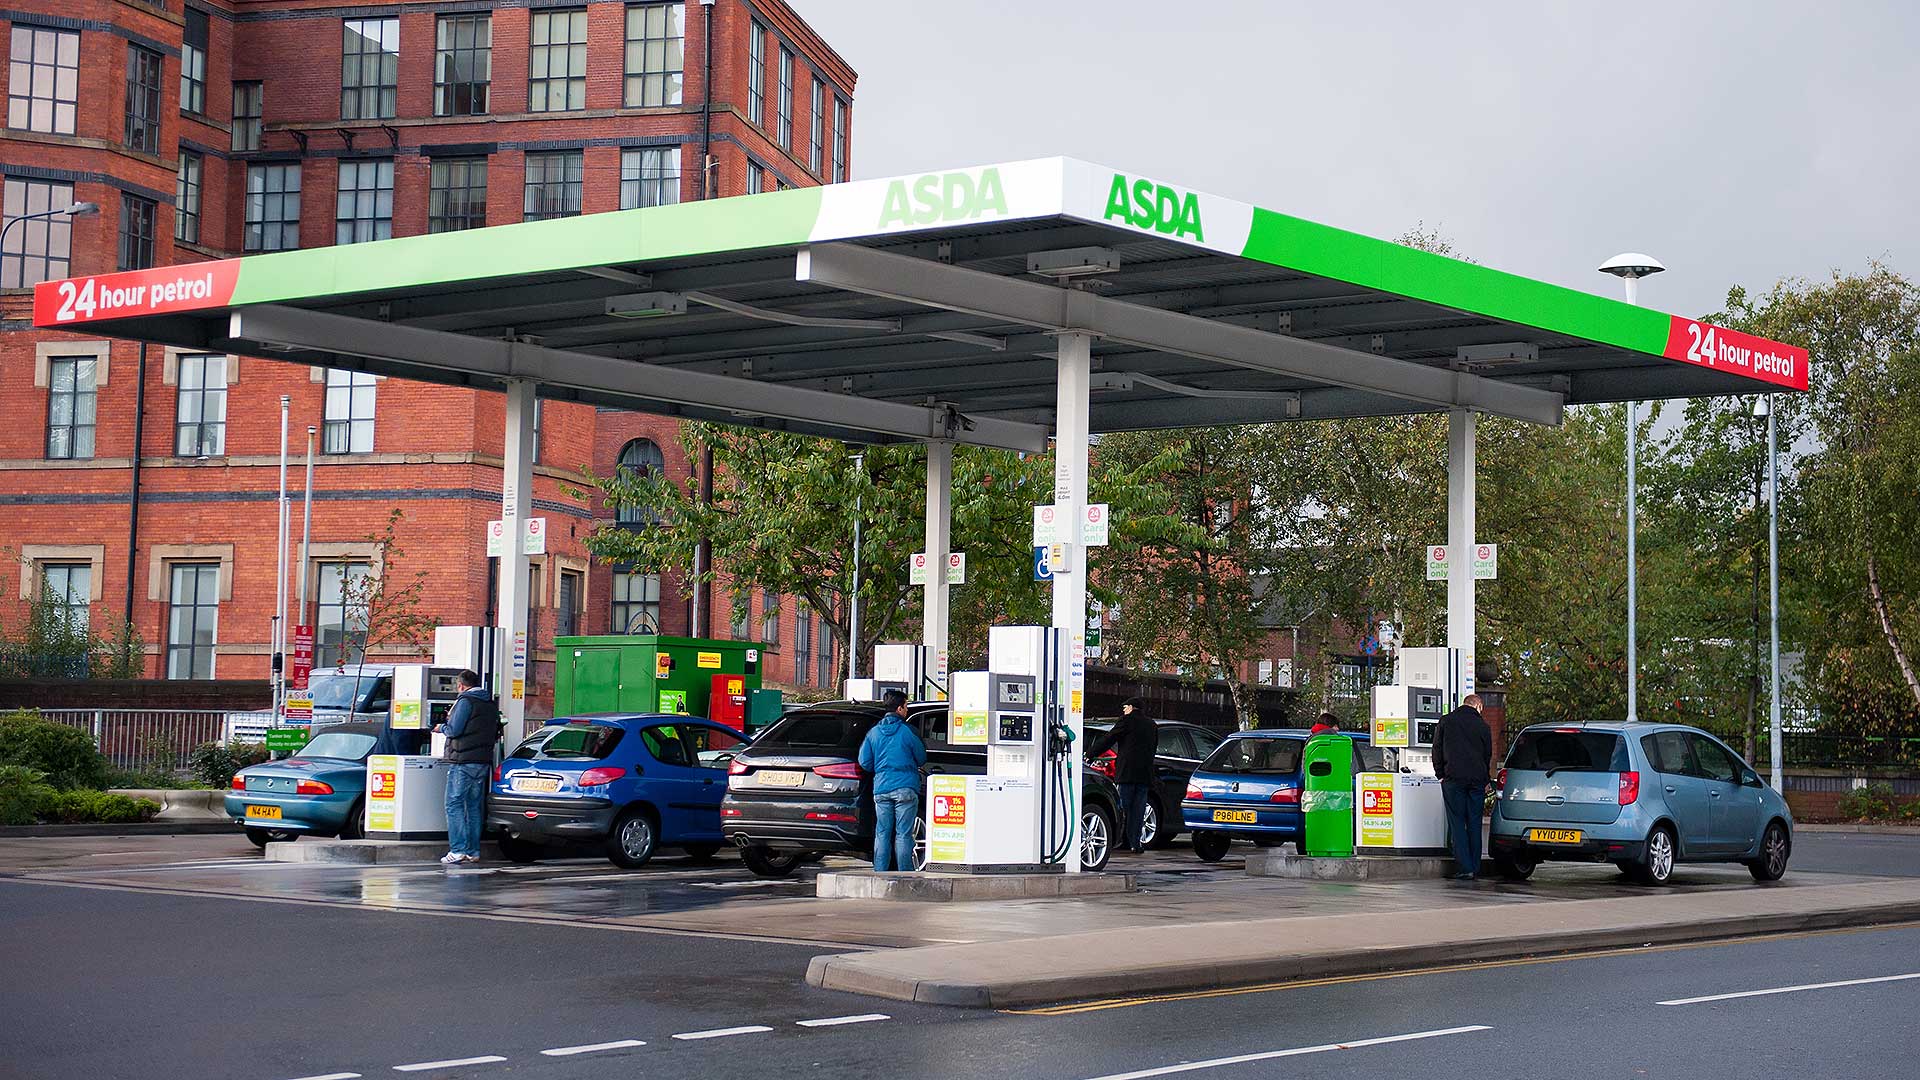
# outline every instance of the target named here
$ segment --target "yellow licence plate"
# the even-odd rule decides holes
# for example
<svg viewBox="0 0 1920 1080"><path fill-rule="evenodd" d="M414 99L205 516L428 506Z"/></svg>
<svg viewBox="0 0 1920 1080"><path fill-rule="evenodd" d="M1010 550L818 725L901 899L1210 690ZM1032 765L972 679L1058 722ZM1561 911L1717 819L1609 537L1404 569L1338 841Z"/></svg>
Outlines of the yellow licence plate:
<svg viewBox="0 0 1920 1080"><path fill-rule="evenodd" d="M560 786L560 779L549 777L515 777L513 783L513 789L517 792L553 793L558 791Z"/></svg>
<svg viewBox="0 0 1920 1080"><path fill-rule="evenodd" d="M756 773L756 777L760 783L766 786L783 787L801 787L805 781L806 773L798 771L784 770L762 770Z"/></svg>
<svg viewBox="0 0 1920 1080"><path fill-rule="evenodd" d="M1550 829L1533 828L1528 830L1528 841L1537 843L1560 844L1577 844L1581 842L1583 834L1580 830Z"/></svg>
<svg viewBox="0 0 1920 1080"><path fill-rule="evenodd" d="M274 805L252 805L245 808L245 814L246 818L267 819L282 819L282 808Z"/></svg>
<svg viewBox="0 0 1920 1080"><path fill-rule="evenodd" d="M1257 824L1257 813L1252 810L1233 810L1217 809L1212 812L1212 820L1217 823Z"/></svg>

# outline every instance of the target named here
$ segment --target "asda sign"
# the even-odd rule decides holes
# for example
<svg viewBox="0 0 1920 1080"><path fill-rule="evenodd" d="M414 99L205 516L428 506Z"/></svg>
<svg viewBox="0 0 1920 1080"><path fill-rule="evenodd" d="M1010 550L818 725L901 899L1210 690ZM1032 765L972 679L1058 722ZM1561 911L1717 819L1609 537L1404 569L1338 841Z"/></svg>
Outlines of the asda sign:
<svg viewBox="0 0 1920 1080"><path fill-rule="evenodd" d="M974 172L955 172L927 174L910 180L904 178L891 181L886 192L877 227L883 229L905 226L924 226L973 220L989 214L1004 216L1008 213L1007 198L998 167L990 167Z"/></svg>
<svg viewBox="0 0 1920 1080"><path fill-rule="evenodd" d="M1201 243L1205 242L1199 199L1195 192L1184 192L1148 179L1132 179L1116 172L1112 177L1104 214L1105 219Z"/></svg>

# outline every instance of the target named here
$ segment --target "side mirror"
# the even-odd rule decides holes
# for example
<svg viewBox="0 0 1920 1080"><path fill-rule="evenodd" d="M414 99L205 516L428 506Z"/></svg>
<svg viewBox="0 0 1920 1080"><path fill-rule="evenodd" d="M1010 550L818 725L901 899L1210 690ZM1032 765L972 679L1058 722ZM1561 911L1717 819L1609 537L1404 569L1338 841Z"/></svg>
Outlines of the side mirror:
<svg viewBox="0 0 1920 1080"><path fill-rule="evenodd" d="M1762 787L1766 786L1756 772L1750 769L1745 772L1742 782L1745 786L1754 787Z"/></svg>

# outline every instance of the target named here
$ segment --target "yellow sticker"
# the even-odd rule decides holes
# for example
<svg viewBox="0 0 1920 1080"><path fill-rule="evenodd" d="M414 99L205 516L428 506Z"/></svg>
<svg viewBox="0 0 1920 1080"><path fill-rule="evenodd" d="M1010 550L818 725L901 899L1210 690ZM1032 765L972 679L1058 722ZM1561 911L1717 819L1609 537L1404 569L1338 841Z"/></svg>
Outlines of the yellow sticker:
<svg viewBox="0 0 1920 1080"><path fill-rule="evenodd" d="M656 654L655 678L664 679L670 676L672 665L672 657L668 654L663 652Z"/></svg>
<svg viewBox="0 0 1920 1080"><path fill-rule="evenodd" d="M697 657L697 667L704 669L719 669L722 665L722 655L717 652L698 652Z"/></svg>
<svg viewBox="0 0 1920 1080"><path fill-rule="evenodd" d="M521 679L513 679L511 686L511 699L518 700L524 699L525 695L525 680Z"/></svg>
<svg viewBox="0 0 1920 1080"><path fill-rule="evenodd" d="M1072 690L1070 693L1071 706L1070 711L1074 713L1079 713L1083 712L1083 691L1079 690Z"/></svg>

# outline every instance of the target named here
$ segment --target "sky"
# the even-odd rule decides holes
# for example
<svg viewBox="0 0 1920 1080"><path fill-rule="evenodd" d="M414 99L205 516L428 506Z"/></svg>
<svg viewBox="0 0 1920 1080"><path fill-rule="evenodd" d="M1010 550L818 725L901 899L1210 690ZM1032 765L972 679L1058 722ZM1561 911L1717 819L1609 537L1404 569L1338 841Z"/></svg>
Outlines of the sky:
<svg viewBox="0 0 1920 1080"><path fill-rule="evenodd" d="M1620 284L1593 269L1617 251L1646 251L1670 270L1642 284L1643 304L1692 317L1719 311L1731 284L1761 293L1779 279L1862 269L1876 257L1909 274L1920 271L1920 219L1913 196L1920 171L1919 5L1911 0L1802 2L1366 2L1071 0L788 0L860 75L854 98L852 176L859 179L1050 155L1075 156L1371 235L1393 238L1424 221L1475 261L1531 277L1616 296Z"/></svg>

